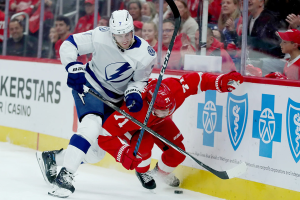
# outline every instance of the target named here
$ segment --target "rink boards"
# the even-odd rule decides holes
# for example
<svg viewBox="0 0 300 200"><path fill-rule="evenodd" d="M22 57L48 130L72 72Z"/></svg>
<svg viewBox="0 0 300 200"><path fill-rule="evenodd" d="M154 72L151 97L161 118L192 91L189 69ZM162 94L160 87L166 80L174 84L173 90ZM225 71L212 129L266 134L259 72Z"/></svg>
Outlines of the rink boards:
<svg viewBox="0 0 300 200"><path fill-rule="evenodd" d="M300 184L299 180L300 172L299 168L300 150L300 96L298 87L259 84L246 82L231 94L225 93L221 94L214 91L210 91L190 97L173 115L173 119L178 126L184 136L184 143L188 152L206 164L218 170L226 170L232 168L242 161L247 163L248 171L239 178L228 180L221 180L204 170L191 160L187 158L175 172L183 180L181 187L227 199L262 199L294 199L299 198ZM62 65L57 64L6 60L0 60L0 141L6 141L42 151L66 147L70 137L77 129L78 124L71 91L66 84L67 73ZM107 156L98 165L112 168L122 169L120 165L115 163L113 157ZM154 148L153 159L159 159L160 151ZM152 74L152 77L158 77L158 74ZM177 75L166 75L166 77Z"/></svg>

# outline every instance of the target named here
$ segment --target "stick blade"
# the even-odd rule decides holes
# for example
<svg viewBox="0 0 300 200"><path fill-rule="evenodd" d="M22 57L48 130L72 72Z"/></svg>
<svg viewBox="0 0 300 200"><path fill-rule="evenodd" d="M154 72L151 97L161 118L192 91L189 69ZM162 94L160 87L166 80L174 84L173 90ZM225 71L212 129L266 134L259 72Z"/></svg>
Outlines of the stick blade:
<svg viewBox="0 0 300 200"><path fill-rule="evenodd" d="M242 162L242 163L231 169L226 171L228 176L228 179L234 178L239 176L241 175L247 171L247 167L245 162Z"/></svg>

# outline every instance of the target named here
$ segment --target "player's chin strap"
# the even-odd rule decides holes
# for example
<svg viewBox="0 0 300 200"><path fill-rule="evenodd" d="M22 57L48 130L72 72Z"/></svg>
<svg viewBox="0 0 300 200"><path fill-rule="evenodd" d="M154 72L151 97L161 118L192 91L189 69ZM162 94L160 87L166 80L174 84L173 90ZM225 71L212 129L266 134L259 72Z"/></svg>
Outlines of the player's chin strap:
<svg viewBox="0 0 300 200"><path fill-rule="evenodd" d="M226 171L218 171L208 166L197 159L179 147L163 137L142 123L137 120L133 117L109 101L92 89L91 89L84 85L84 92L92 95L103 102L107 105L127 118L157 138L182 154L190 158L196 162L198 164L215 175L222 179L229 179L240 176L241 175L245 172L246 172L247 168L246 164L243 162L238 165L235 167Z"/></svg>

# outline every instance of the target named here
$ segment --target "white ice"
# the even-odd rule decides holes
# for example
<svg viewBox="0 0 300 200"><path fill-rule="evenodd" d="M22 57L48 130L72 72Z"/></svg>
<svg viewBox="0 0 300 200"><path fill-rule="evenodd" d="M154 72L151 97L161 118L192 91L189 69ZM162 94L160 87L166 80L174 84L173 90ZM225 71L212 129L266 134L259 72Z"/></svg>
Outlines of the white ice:
<svg viewBox="0 0 300 200"><path fill-rule="evenodd" d="M158 182L155 193L150 192L143 188L137 178L132 174L123 173L115 170L89 165L81 165L75 178L74 185L76 189L75 192L67 199L86 200L163 200L167 199L178 200L200 200L220 200L218 198L195 192L179 188L178 189L183 191L183 194L174 194L175 189L165 185L164 183ZM0 179L0 200L54 200L58 199L47 194L51 187L45 183L36 160L35 154L35 150L14 145L7 143L0 142L0 155L1 161L0 170L1 174Z"/></svg>

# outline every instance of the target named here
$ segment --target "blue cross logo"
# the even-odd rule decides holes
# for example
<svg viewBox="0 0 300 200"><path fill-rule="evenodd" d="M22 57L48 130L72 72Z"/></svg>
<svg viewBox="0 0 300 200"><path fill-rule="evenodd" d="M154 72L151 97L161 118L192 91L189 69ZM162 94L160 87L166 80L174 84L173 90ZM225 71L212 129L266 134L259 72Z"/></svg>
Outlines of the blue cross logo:
<svg viewBox="0 0 300 200"><path fill-rule="evenodd" d="M198 111L197 124L197 128L202 129L203 129L203 145L207 146L214 147L214 132L216 131L221 132L222 130L222 114L223 106L220 106L216 105L216 91L215 91L210 90L205 92L205 104L201 103L198 103Z"/></svg>
<svg viewBox="0 0 300 200"><path fill-rule="evenodd" d="M263 157L272 158L272 152L273 142L281 142L281 130L282 118L282 114L276 113L274 113L275 97L274 95L262 94L262 100L261 111L254 110L253 115L253 124L252 137L260 140L259 155Z"/></svg>

